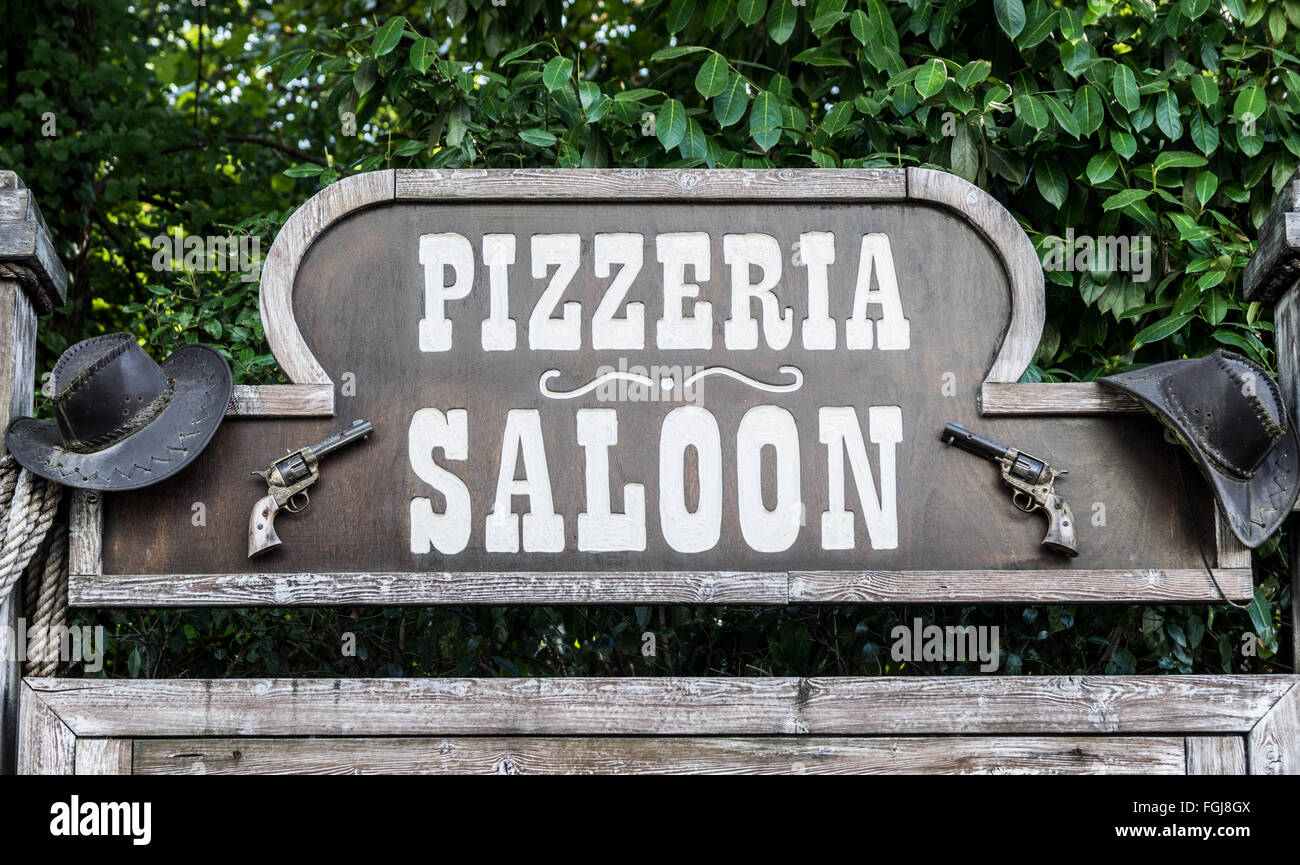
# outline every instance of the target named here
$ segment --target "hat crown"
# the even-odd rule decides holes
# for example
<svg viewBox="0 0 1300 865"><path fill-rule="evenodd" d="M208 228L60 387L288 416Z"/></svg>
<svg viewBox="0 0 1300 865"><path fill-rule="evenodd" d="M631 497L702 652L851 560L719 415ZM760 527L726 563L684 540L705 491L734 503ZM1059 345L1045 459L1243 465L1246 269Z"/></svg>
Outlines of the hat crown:
<svg viewBox="0 0 1300 865"><path fill-rule="evenodd" d="M62 354L52 374L52 382L56 392L53 398L56 420L66 448L75 451L94 450L136 431L155 417L171 397L171 383L161 369L129 333L114 333L89 339L73 346Z"/></svg>
<svg viewBox="0 0 1300 865"><path fill-rule="evenodd" d="M1208 458L1227 474L1244 480L1251 478L1279 440L1287 434L1289 423L1288 414L1278 387L1265 370L1240 355L1221 350L1190 362L1164 380L1161 388L1167 400Z"/></svg>

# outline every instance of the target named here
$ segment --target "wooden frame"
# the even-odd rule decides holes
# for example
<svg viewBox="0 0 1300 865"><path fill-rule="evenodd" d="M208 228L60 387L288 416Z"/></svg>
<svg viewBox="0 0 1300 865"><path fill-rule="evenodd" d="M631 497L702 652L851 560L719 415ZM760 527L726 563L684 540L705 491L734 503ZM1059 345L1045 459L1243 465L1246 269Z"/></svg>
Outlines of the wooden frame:
<svg viewBox="0 0 1300 865"><path fill-rule="evenodd" d="M19 771L34 774L395 772L516 774L538 772L1010 773L1290 774L1300 772L1300 684L1295 676L1246 676L759 678L191 680L23 680Z"/></svg>
<svg viewBox="0 0 1300 865"><path fill-rule="evenodd" d="M1011 319L1001 347L981 386L981 412L1002 415L1090 415L1141 412L1136 401L1093 384L1017 384L1037 348L1044 323L1044 281L1039 259L1027 235L1006 209L984 191L954 175L929 169L643 170L385 170L344 178L318 193L291 216L272 245L261 274L261 313L270 349L293 385L237 387L229 413L253 417L333 415L334 385L309 348L293 315L293 291L299 263L313 242L337 222L363 209L398 201L567 200L663 201L805 200L926 202L959 214L999 253L1011 288ZM1201 569L1062 571L885 571L633 573L488 573L484 572L116 575L104 580L100 550L101 515L98 495L79 496L71 514L70 604L83 606L326 605L341 603L423 604L738 603L988 603L1205 602L1252 597L1249 551L1243 551L1229 531L1217 533L1218 585Z"/></svg>

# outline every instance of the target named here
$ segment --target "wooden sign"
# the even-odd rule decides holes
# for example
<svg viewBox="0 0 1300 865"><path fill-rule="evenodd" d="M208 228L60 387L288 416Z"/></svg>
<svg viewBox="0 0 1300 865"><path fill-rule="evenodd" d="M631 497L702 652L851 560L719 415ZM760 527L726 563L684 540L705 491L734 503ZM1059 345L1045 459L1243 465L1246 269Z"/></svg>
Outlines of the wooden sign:
<svg viewBox="0 0 1300 865"><path fill-rule="evenodd" d="M988 195L948 174L915 170L379 172L345 179L312 198L286 225L263 267L262 312L271 347L293 385L238 389L229 419L200 460L169 484L77 502L71 592L76 604L443 603L1213 600L1220 595L1200 564L1204 543L1230 596L1250 597L1249 557L1215 535L1215 510L1201 488L1192 515L1183 512L1172 448L1135 404L1092 385L1017 385L1043 328L1043 283L1037 256L1020 226ZM1046 521L1015 510L994 466L940 444L939 432L951 420L1071 470L1057 486L1078 517L1081 555L1069 561L1040 547ZM324 460L309 510L277 521L283 548L249 561L244 543L249 509L266 491L250 473L356 419L373 423L372 438Z"/></svg>

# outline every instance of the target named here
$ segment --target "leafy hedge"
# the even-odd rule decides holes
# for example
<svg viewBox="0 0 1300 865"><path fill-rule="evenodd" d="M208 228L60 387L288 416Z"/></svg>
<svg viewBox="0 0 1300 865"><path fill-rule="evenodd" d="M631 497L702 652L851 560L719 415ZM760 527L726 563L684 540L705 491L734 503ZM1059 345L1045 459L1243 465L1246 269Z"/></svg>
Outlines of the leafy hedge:
<svg viewBox="0 0 1300 865"><path fill-rule="evenodd" d="M1142 282L1111 260L1100 268L1048 269L1048 323L1029 380L1085 380L1151 362L1230 347L1273 366L1271 311L1239 299L1239 279L1260 222L1300 155L1300 0L1135 2L795 0L450 0L384 4L391 17L374 19L363 2L347 0L325 9L301 1L270 4L280 26L257 33L248 56L260 61L275 50L274 78L241 64L239 50L219 44L264 117L262 133L288 139L304 154L278 178L255 158L230 157L242 185L268 191L299 201L342 175L383 167L822 166L938 166L989 189L1018 218L1045 258L1063 235L1150 237L1155 256L1151 279ZM134 673L366 672L383 674L659 671L694 673L941 672L954 665L897 665L888 659L889 627L919 614L940 623L1001 624L1008 673L1261 670L1287 668L1277 637L1290 601L1284 548L1273 542L1256 556L1257 596L1249 611L1201 607L867 608L775 610L692 608L255 612L109 612L121 631L116 660ZM219 287L212 284L181 323L186 306L159 294L151 307L106 304L165 351L168 343L199 338L193 323ZM246 122L236 98L213 99L205 135ZM367 657L340 661L334 640L347 629L359 634ZM646 629L658 634L659 655L647 660L638 652ZM222 326L223 338L253 298L245 297ZM1247 632L1258 635L1258 657L1239 650ZM283 216L283 206L261 211L268 231ZM242 371L248 381L273 373L254 364ZM260 332L247 320L254 360ZM227 223L251 215L226 208Z"/></svg>

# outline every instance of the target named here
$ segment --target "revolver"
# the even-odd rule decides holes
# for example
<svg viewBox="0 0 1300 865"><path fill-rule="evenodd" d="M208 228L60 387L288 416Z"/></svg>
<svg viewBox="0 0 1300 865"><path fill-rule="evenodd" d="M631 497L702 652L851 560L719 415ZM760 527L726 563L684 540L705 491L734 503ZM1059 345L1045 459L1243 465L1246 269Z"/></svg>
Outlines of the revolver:
<svg viewBox="0 0 1300 865"><path fill-rule="evenodd" d="M1067 474L1069 470L1057 470L1043 460L984 438L955 423L948 423L941 436L941 441L999 465L1003 482L1012 488L1012 503L1025 514L1040 510L1047 514L1048 530L1042 542L1043 546L1055 552L1073 557L1078 555L1075 521L1070 506L1054 491L1054 482L1059 476Z"/></svg>
<svg viewBox="0 0 1300 865"><path fill-rule="evenodd" d="M256 502L251 511L248 526L248 557L253 558L281 546L281 541L274 530L274 521L281 508L295 514L303 510L309 505L309 494L305 491L319 479L318 463L321 458L351 443L365 438L374 429L368 421L356 420L350 427L325 439L317 444L299 449L276 461L267 470L251 472L267 482L268 494Z"/></svg>

